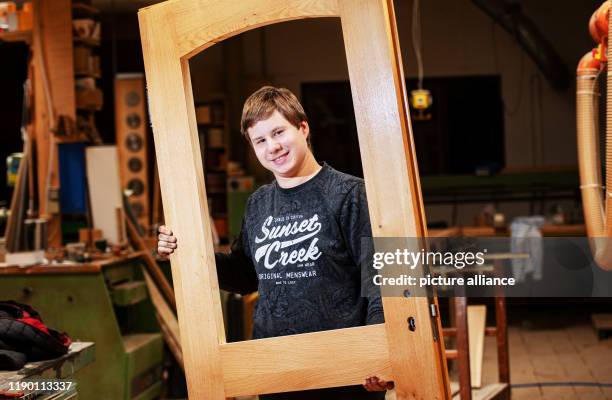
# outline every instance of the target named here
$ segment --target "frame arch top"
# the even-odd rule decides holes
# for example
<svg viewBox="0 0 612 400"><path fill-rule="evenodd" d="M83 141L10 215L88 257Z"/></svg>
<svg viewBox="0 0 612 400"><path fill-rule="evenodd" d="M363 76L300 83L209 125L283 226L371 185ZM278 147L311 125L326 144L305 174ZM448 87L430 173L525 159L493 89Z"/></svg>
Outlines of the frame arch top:
<svg viewBox="0 0 612 400"><path fill-rule="evenodd" d="M188 59L209 47L232 36L266 25L300 19L324 17L339 17L338 0L180 0L171 0L162 3L150 6L140 10L138 14L141 21L149 19L156 21L163 21L163 25L155 28L165 31L164 35L158 35L174 43L179 57ZM207 20L207 24L202 23Z"/></svg>

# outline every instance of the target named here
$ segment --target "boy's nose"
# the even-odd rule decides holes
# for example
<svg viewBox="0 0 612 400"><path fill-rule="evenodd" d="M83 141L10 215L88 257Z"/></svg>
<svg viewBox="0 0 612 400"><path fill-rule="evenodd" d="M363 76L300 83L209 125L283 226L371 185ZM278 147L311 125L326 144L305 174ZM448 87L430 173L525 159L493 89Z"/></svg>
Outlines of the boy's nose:
<svg viewBox="0 0 612 400"><path fill-rule="evenodd" d="M282 148L280 144L276 141L272 139L271 138L268 142L268 150L270 153L274 153L278 151Z"/></svg>

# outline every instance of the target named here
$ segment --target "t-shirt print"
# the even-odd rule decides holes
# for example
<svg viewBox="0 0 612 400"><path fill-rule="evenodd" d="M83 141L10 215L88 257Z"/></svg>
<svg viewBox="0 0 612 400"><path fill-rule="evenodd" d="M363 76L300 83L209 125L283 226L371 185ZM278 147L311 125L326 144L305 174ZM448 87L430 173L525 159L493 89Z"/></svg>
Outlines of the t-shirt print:
<svg viewBox="0 0 612 400"><path fill-rule="evenodd" d="M277 217L269 216L265 219L254 239L254 261L265 268L257 275L260 280L274 279L276 284L295 284L296 279L317 277L316 262L321 256L322 252L318 244L320 239L319 235L322 229L320 216L316 213L309 217L299 214L289 214Z"/></svg>

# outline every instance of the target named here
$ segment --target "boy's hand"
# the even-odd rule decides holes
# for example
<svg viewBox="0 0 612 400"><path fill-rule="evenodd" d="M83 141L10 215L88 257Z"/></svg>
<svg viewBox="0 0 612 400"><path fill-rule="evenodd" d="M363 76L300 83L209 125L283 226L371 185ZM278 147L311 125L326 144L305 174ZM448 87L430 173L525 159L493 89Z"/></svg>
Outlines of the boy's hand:
<svg viewBox="0 0 612 400"><path fill-rule="evenodd" d="M394 388L394 382L389 382L382 380L375 376L371 377L367 377L363 386L369 392L390 390Z"/></svg>
<svg viewBox="0 0 612 400"><path fill-rule="evenodd" d="M177 239L169 228L163 225L158 228L158 246L157 251L159 255L167 258L171 254L177 249Z"/></svg>

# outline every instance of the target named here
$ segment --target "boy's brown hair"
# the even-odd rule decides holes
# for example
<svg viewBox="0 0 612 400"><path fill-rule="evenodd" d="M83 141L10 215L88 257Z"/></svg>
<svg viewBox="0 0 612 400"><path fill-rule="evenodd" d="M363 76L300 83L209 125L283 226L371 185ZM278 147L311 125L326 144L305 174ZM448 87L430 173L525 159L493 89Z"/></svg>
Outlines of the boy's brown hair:
<svg viewBox="0 0 612 400"><path fill-rule="evenodd" d="M285 88L278 88L270 86L264 86L252 94L246 101L243 108L241 123L241 133L250 144L250 142L247 130L258 122L269 118L276 110L288 121L298 129L302 121L308 122L308 119L301 104L295 95L289 90Z"/></svg>

